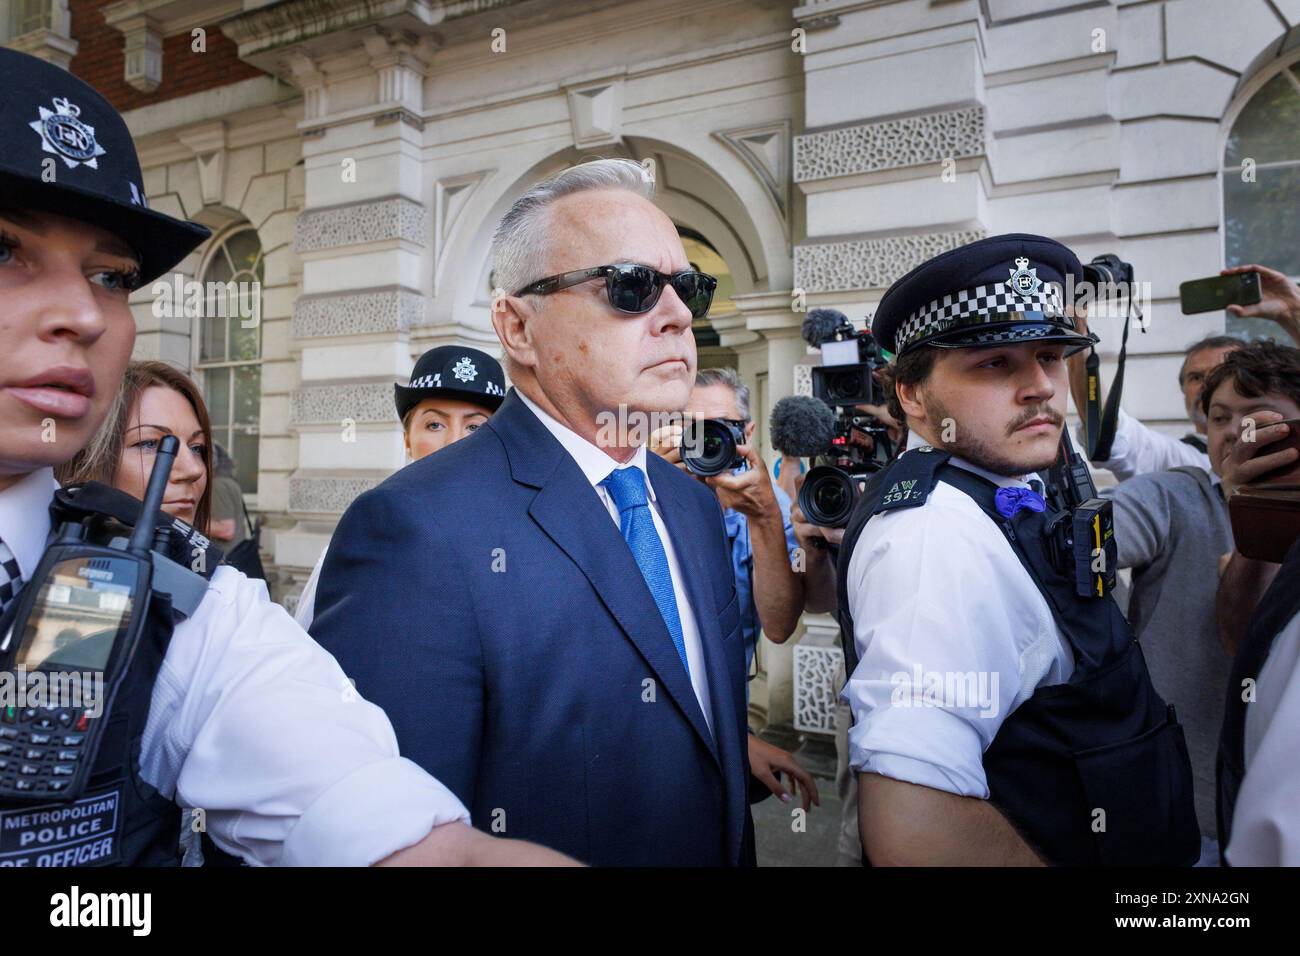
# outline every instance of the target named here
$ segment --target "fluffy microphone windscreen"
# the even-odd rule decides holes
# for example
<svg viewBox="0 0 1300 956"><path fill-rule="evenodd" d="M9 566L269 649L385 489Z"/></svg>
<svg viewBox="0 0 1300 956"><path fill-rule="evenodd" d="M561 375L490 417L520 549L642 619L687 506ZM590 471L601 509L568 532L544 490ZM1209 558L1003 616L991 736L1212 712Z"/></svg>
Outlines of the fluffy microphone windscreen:
<svg viewBox="0 0 1300 956"><path fill-rule="evenodd" d="M819 399L807 396L788 396L779 400L774 407L769 421L771 444L784 454L799 457L813 457L827 452L835 433L835 415L829 406Z"/></svg>
<svg viewBox="0 0 1300 956"><path fill-rule="evenodd" d="M839 310L827 308L815 308L808 312L802 324L802 336L809 345L815 348L820 347L822 343L830 339L835 329L849 322L847 316Z"/></svg>

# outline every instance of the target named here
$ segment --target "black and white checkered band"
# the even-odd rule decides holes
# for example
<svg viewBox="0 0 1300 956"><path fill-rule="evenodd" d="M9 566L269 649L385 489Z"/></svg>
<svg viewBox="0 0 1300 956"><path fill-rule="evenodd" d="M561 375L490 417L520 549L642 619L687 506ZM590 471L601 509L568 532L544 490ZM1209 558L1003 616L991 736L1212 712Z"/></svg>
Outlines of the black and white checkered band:
<svg viewBox="0 0 1300 956"><path fill-rule="evenodd" d="M425 388L442 387L440 372L434 374L420 377L411 381L408 386L410 388Z"/></svg>
<svg viewBox="0 0 1300 956"><path fill-rule="evenodd" d="M895 336L894 353L941 333L982 324L1007 322L1024 313L1038 313L1048 320L1059 320L1065 317L1059 288L1052 284L1045 284L1033 295L1023 296L1010 290L1004 282L961 291L934 301L924 308L910 315L900 324Z"/></svg>

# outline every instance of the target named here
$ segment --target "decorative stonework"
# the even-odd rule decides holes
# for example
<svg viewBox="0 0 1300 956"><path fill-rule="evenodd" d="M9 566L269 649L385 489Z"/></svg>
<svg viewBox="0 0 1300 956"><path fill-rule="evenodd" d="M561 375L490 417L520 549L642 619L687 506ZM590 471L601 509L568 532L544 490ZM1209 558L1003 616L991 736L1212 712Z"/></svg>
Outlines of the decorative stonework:
<svg viewBox="0 0 1300 956"><path fill-rule="evenodd" d="M794 178L796 183L938 162L948 158L954 159L983 155L985 151L985 118L982 106L960 109L802 135L794 139Z"/></svg>
<svg viewBox="0 0 1300 956"><path fill-rule="evenodd" d="M592 149L614 145L621 142L621 124L623 104L623 83L621 77L566 88L574 145L579 149Z"/></svg>
<svg viewBox="0 0 1300 956"><path fill-rule="evenodd" d="M794 287L809 293L885 288L919 264L939 254L983 237L983 229L953 232L921 234L801 245L794 249Z"/></svg>
<svg viewBox="0 0 1300 956"><path fill-rule="evenodd" d="M835 733L835 718L839 688L834 686L843 666L843 651L837 647L807 646L801 643L793 649L794 692L794 726L797 731L830 734Z"/></svg>
<svg viewBox="0 0 1300 956"><path fill-rule="evenodd" d="M424 296L411 290L393 287L346 294L300 297L294 304L292 326L293 336L297 339L382 332L406 331L423 320Z"/></svg>
<svg viewBox="0 0 1300 956"><path fill-rule="evenodd" d="M765 187L783 218L787 215L790 129L788 120L755 127L717 131L713 134L737 154L754 172Z"/></svg>
<svg viewBox="0 0 1300 956"><path fill-rule="evenodd" d="M294 248L298 253L397 239L423 244L428 241L429 227L425 207L401 196L304 212L296 221Z"/></svg>
<svg viewBox="0 0 1300 956"><path fill-rule="evenodd" d="M808 364L795 364L793 368L793 394L797 396L812 396L812 383L811 372L812 366Z"/></svg>
<svg viewBox="0 0 1300 956"><path fill-rule="evenodd" d="M321 477L317 478L295 477L290 479L289 508L295 512L315 512L335 514L342 514L358 496L378 485L382 479L357 477L343 478Z"/></svg>
<svg viewBox="0 0 1300 956"><path fill-rule="evenodd" d="M294 425L340 423L348 419L354 422L396 422L393 386L391 382L381 382L299 387L293 391L291 397L290 423Z"/></svg>

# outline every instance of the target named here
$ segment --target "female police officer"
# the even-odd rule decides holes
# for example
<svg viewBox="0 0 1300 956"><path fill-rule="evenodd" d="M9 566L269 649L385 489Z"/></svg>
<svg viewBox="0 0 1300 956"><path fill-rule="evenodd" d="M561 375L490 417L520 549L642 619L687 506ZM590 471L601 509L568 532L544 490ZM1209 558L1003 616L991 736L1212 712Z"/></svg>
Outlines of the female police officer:
<svg viewBox="0 0 1300 956"><path fill-rule="evenodd" d="M0 864L176 863L177 802L205 809L207 831L221 848L255 864L337 864L481 862L556 862L564 859L536 846L493 839L467 826L467 811L448 790L398 753L393 731L381 710L357 698L337 663L270 601L264 586L226 567L218 567L193 614L176 625L148 682L126 678L104 721L124 721L137 758L102 773L102 762L113 763L108 731L89 783L106 787L71 807L54 800L37 807L11 797L0 800ZM136 153L123 120L94 90L63 70L24 54L0 48L0 263L0 545L0 609L8 632L25 583L41 560L51 529L52 468L82 449L104 419L130 356L135 332L127 298L132 290L169 269L208 236L205 229L146 209ZM14 759L32 759L33 775L57 753L13 750L27 729L7 710L0 714L0 762L6 765L5 785L23 787ZM107 807L94 827L41 825L63 819L78 820ZM70 747L78 735L56 730Z"/></svg>
<svg viewBox="0 0 1300 956"><path fill-rule="evenodd" d="M1040 236L1010 235L981 240L926 262L891 286L876 311L872 332L893 353L891 413L910 427L909 450L871 480L846 529L840 564L840 604L849 679L844 692L852 709L850 764L860 773L859 818L865 855L872 863L1001 864L1192 864L1200 843L1191 802L1190 768L1180 726L1151 686L1141 651L1109 594L1095 587L1107 539L1095 550L1072 519L1096 505L1077 493L1084 478L1075 472L1066 490L1055 472L1045 501L1040 480L1061 454L1067 380L1063 355L1094 340L1077 332L1061 299L1067 276L1082 279L1079 261L1065 246Z"/></svg>

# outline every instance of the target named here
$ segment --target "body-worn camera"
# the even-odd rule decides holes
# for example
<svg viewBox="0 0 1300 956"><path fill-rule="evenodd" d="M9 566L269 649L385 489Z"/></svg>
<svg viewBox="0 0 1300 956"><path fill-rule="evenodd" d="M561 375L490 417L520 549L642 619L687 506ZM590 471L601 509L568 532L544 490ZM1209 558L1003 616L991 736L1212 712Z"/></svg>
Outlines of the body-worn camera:
<svg viewBox="0 0 1300 956"><path fill-rule="evenodd" d="M799 505L807 520L822 527L844 527L868 477L893 457L893 448L886 425L856 406L884 404L883 390L872 374L887 363L869 329L857 330L844 314L829 310L814 310L821 313L805 324L805 340L821 349L822 365L811 370L813 396L831 409L834 419L829 442L819 450L800 490Z"/></svg>
<svg viewBox="0 0 1300 956"><path fill-rule="evenodd" d="M738 446L744 444L746 421L729 419L697 419L687 419L683 426L681 449L682 462L691 473L701 477L711 477L742 467L746 462L745 457L736 450Z"/></svg>

